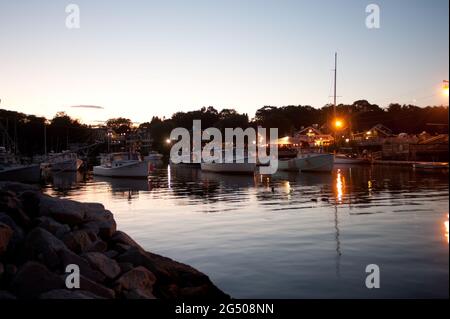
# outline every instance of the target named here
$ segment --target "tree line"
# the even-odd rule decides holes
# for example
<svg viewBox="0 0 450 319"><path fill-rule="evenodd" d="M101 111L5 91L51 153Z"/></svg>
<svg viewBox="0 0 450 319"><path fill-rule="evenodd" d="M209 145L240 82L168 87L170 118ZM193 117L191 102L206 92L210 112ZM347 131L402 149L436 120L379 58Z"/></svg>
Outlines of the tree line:
<svg viewBox="0 0 450 319"><path fill-rule="evenodd" d="M131 120L124 117L109 119L104 126L119 134L127 133L137 129L148 131L151 135L154 141L153 145L156 150L162 151L167 148L165 142L173 128L182 127L191 130L193 120L201 119L203 128L216 127L223 131L226 127L239 127L243 128L260 126L268 128L278 128L280 136L290 135L304 127L316 124L326 133L331 131L334 118L334 110L333 105L326 105L320 109L307 105L291 105L279 107L267 105L257 110L254 117L250 119L247 113L240 113L233 109L223 109L219 111L211 106L188 112L176 112L169 118L152 117L150 121L142 123L138 127L134 126ZM48 120L44 118L13 111L0 110L0 133L2 137L1 145L11 148L16 145L19 153L29 156L43 153L45 136L47 141L47 150L60 151L68 148L71 143L84 143L88 144L94 142L93 127L82 123L62 112L57 113L52 119ZM429 106L424 108L413 105L401 105L394 102L385 108L370 103L366 100L358 100L351 104L340 104L336 106L336 115L345 125L342 130L356 132L368 130L376 124L383 124L389 128L395 133L417 134L425 131L432 134L439 133L448 133L448 106Z"/></svg>

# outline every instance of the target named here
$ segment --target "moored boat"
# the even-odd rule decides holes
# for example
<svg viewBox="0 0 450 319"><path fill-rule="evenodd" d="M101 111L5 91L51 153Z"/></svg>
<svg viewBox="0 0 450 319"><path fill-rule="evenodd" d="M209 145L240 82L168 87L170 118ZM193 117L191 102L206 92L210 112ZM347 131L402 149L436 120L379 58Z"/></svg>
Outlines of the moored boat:
<svg viewBox="0 0 450 319"><path fill-rule="evenodd" d="M43 165L49 168L53 171L78 171L83 163L82 159L79 159L76 153L65 151L61 153L50 153L47 160Z"/></svg>
<svg viewBox="0 0 450 319"><path fill-rule="evenodd" d="M278 170L285 171L298 171L321 172L331 172L333 168L334 160L333 154L325 153L299 153L296 158L280 159L278 161Z"/></svg>
<svg viewBox="0 0 450 319"><path fill-rule="evenodd" d="M98 176L117 177L147 178L151 170L151 164L148 162L140 158L139 154L122 152L123 153L113 153L102 156L101 165L93 167L93 174Z"/></svg>
<svg viewBox="0 0 450 319"><path fill-rule="evenodd" d="M4 147L0 147L0 180L5 181L12 181L30 183L35 183L39 182L41 177L41 172L39 164L21 164L19 160L14 155L7 152Z"/></svg>
<svg viewBox="0 0 450 319"><path fill-rule="evenodd" d="M353 157L343 154L336 154L334 157L334 164L350 164L348 165L355 164L370 164L370 160L366 158L357 157Z"/></svg>

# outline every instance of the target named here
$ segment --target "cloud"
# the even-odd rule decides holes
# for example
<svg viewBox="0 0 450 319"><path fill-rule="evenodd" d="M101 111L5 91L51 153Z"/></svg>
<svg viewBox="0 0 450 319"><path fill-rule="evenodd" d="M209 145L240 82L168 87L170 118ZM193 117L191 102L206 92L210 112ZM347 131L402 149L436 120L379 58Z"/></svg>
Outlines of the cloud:
<svg viewBox="0 0 450 319"><path fill-rule="evenodd" d="M105 108L101 106L89 105L76 105L74 106L70 106L73 108L81 108L96 109L103 109Z"/></svg>

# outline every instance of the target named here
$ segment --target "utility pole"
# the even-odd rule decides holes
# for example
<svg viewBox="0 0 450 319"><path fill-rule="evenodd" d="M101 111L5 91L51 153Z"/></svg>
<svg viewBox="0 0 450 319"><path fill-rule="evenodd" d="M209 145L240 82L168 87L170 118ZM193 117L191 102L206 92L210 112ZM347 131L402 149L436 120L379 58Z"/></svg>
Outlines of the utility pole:
<svg viewBox="0 0 450 319"><path fill-rule="evenodd" d="M337 94L337 52L335 52L335 60L334 77L334 96L333 111L334 121L336 118L336 112Z"/></svg>

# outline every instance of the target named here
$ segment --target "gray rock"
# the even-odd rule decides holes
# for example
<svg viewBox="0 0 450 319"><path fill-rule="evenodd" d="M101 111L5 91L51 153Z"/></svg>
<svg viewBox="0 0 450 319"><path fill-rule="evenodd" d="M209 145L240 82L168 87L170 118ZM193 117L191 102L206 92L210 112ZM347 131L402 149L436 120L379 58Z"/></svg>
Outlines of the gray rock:
<svg viewBox="0 0 450 319"><path fill-rule="evenodd" d="M12 229L13 233L12 237L11 237L9 245L12 251L13 249L13 251L19 246L23 243L25 237L23 229L17 225L15 221L8 215L5 213L1 213L0 211L0 223L3 223L7 225Z"/></svg>
<svg viewBox="0 0 450 319"><path fill-rule="evenodd" d="M52 218L48 216L42 216L38 218L37 217L36 221L38 224L38 226L46 230L56 236L57 238L62 239L65 234L69 233L71 229L70 228L67 224L63 224L56 221Z"/></svg>
<svg viewBox="0 0 450 319"><path fill-rule="evenodd" d="M44 265L37 262L28 262L21 267L14 278L11 283L11 290L20 298L29 299L38 297L41 294L50 290L62 288L64 284L63 280L57 275L49 271Z"/></svg>
<svg viewBox="0 0 450 319"><path fill-rule="evenodd" d="M126 245L130 247L136 247L143 250L143 248L135 241L129 236L125 233L121 231L116 231L112 237L111 236L110 242L117 244L122 244Z"/></svg>
<svg viewBox="0 0 450 319"><path fill-rule="evenodd" d="M59 252L59 257L62 264L62 268L65 272L66 267L70 264L76 264L80 269L80 273L84 276L94 281L99 283L104 281L106 277L101 272L96 270L91 266L87 260L81 257L69 250L66 249Z"/></svg>
<svg viewBox="0 0 450 319"><path fill-rule="evenodd" d="M141 292L141 295L145 297L146 296L150 298L153 296L153 286L156 282L156 278L152 272L143 267L137 267L122 275L115 283L120 287L120 290L131 291L137 291Z"/></svg>
<svg viewBox="0 0 450 319"><path fill-rule="evenodd" d="M16 182L2 181L0 183L0 190L6 190L14 192L19 194L26 191L39 191L39 187L34 185L20 183Z"/></svg>
<svg viewBox="0 0 450 319"><path fill-rule="evenodd" d="M92 246L94 242L97 239L94 233L93 236L95 237L93 241L91 236L87 233L92 231L88 230L75 230L77 231L70 232L65 235L63 239L63 241L68 248L73 251L77 253L80 253L88 251L88 247Z"/></svg>
<svg viewBox="0 0 450 319"><path fill-rule="evenodd" d="M93 268L99 271L103 274L109 279L113 279L120 275L121 270L118 264L115 260L108 257L102 253L94 252L90 252L82 255L82 257L86 259Z"/></svg>
<svg viewBox="0 0 450 319"><path fill-rule="evenodd" d="M87 291L77 290L57 289L42 294L38 297L41 299L66 300L67 299L104 299L92 293Z"/></svg>
<svg viewBox="0 0 450 319"><path fill-rule="evenodd" d="M80 277L80 289L86 291L88 291L98 296L108 299L114 299L115 297L115 292L111 289L108 288L93 281L82 275Z"/></svg>
<svg viewBox="0 0 450 319"><path fill-rule="evenodd" d="M109 250L103 253L108 257L113 259L117 257L120 254L117 251L113 250Z"/></svg>
<svg viewBox="0 0 450 319"><path fill-rule="evenodd" d="M54 198L46 195L42 195L40 201L40 216L49 216L58 222L72 226L80 224L83 222L85 214L85 210L82 203L70 200Z"/></svg>
<svg viewBox="0 0 450 319"><path fill-rule="evenodd" d="M60 264L60 260L58 256L58 253L63 250L67 249L64 243L49 232L42 228L37 227L28 234L26 239L25 246L25 250L27 255L29 259L37 260L41 262L51 269L58 267Z"/></svg>
<svg viewBox="0 0 450 319"><path fill-rule="evenodd" d="M31 223L31 219L27 216L23 210L22 204L16 196L16 194L10 191L0 190L0 211L1 211L9 215L19 226L24 227L29 227Z"/></svg>
<svg viewBox="0 0 450 319"><path fill-rule="evenodd" d="M9 243L13 235L13 231L9 226L5 224L0 222L0 256L1 256L7 251Z"/></svg>

